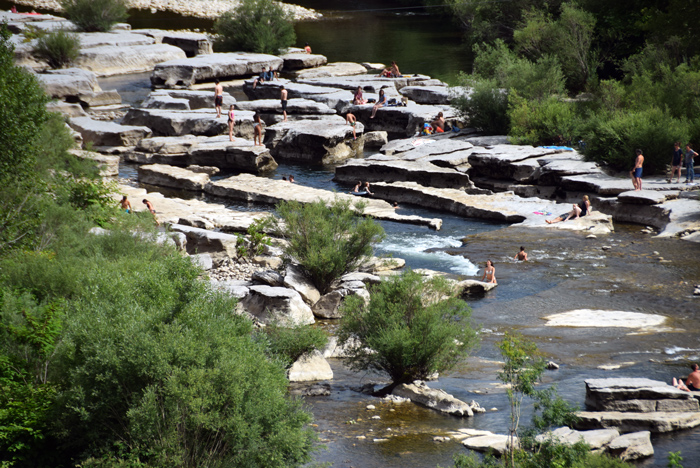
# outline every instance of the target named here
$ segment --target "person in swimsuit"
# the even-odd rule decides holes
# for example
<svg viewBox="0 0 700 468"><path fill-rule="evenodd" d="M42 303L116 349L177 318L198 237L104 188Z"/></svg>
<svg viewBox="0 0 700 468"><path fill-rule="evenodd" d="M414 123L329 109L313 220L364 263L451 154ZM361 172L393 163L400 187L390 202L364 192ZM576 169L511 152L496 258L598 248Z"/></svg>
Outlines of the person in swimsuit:
<svg viewBox="0 0 700 468"><path fill-rule="evenodd" d="M439 112L435 120L434 119L431 123L432 130L437 133L443 133L445 128L445 120L443 116L443 112Z"/></svg>
<svg viewBox="0 0 700 468"><path fill-rule="evenodd" d="M694 363L691 367L692 371L686 379L684 384L682 379L673 378L673 386L681 390L690 391L700 391L700 369L698 364Z"/></svg>
<svg viewBox="0 0 700 468"><path fill-rule="evenodd" d="M694 159L699 154L692 149L692 146L689 142L686 146L685 156L686 174L686 183L693 183L695 174L694 171Z"/></svg>
<svg viewBox="0 0 700 468"><path fill-rule="evenodd" d="M235 122L234 109L234 105L231 105L229 110L228 113L228 117L229 137L230 141L233 141L233 131Z"/></svg>
<svg viewBox="0 0 700 468"><path fill-rule="evenodd" d="M218 79L215 82L215 87L214 91L215 95L215 107L217 114L217 118L221 118L221 107L223 103L223 87L220 83Z"/></svg>
<svg viewBox="0 0 700 468"><path fill-rule="evenodd" d="M374 195L373 192L370 191L370 186L369 182L365 182L363 186L363 191L370 195Z"/></svg>
<svg viewBox="0 0 700 468"><path fill-rule="evenodd" d="M379 91L379 95L377 103L374 105L371 116L370 117L371 119L375 118L376 113L378 109L385 106L386 105L386 101L387 99L384 91L384 87Z"/></svg>
<svg viewBox="0 0 700 468"><path fill-rule="evenodd" d="M644 157L640 148L635 151L636 155L634 168L630 172L635 190L636 191L642 190L642 166L644 161Z"/></svg>
<svg viewBox="0 0 700 468"><path fill-rule="evenodd" d="M574 204L571 211L567 213L563 214L552 220L546 220L546 224L552 224L565 221L568 219L577 219L590 213L591 209L589 198L587 195L584 195L582 201L578 205Z"/></svg>
<svg viewBox="0 0 700 468"><path fill-rule="evenodd" d="M119 202L121 207L126 213L130 213L132 209L132 207L130 201L128 200L126 195L125 194L120 202Z"/></svg>
<svg viewBox="0 0 700 468"><path fill-rule="evenodd" d="M489 283L497 284L495 273L495 268L493 262L489 259L486 263L486 267L483 275L481 281Z"/></svg>
<svg viewBox="0 0 700 468"><path fill-rule="evenodd" d="M528 256L525 250L524 246L521 246L519 251L514 258L515 260L522 261L527 261L528 257Z"/></svg>
<svg viewBox="0 0 700 468"><path fill-rule="evenodd" d="M311 48L308 42L304 44L306 45L305 46L304 49L307 54L311 54L312 52Z"/></svg>
<svg viewBox="0 0 700 468"><path fill-rule="evenodd" d="M362 186L362 182L360 181L358 181L357 185L355 185L352 191L352 193L360 193L361 188Z"/></svg>
<svg viewBox="0 0 700 468"><path fill-rule="evenodd" d="M683 153L681 149L681 144L679 141L674 143L674 149L672 157L672 166L670 178L668 179L668 183L671 183L673 178L674 174L677 174L677 183L680 183L681 173L681 168L683 157Z"/></svg>
<svg viewBox="0 0 700 468"><path fill-rule="evenodd" d="M261 120L260 115L256 113L253 118L254 120L254 146L262 146L262 124Z"/></svg>
<svg viewBox="0 0 700 468"><path fill-rule="evenodd" d="M352 126L353 138L355 141L356 139L356 117L351 113L347 113L346 116L346 123Z"/></svg>
<svg viewBox="0 0 700 468"><path fill-rule="evenodd" d="M295 181L295 179L293 175L290 175L288 180L290 183L294 183Z"/></svg>
<svg viewBox="0 0 700 468"><path fill-rule="evenodd" d="M354 95L353 102L354 105L362 105L367 103L367 102L363 97L363 91L361 86L358 86L358 87Z"/></svg>
<svg viewBox="0 0 700 468"><path fill-rule="evenodd" d="M284 118L283 121L287 121L287 115L286 111L287 107L287 102L288 92L283 85L282 85L280 89L280 93L281 105L283 113Z"/></svg>
<svg viewBox="0 0 700 468"><path fill-rule="evenodd" d="M160 224L156 216L156 211L154 208L152 203L146 199L141 200L146 206L150 213L152 214L157 226L161 225Z"/></svg>

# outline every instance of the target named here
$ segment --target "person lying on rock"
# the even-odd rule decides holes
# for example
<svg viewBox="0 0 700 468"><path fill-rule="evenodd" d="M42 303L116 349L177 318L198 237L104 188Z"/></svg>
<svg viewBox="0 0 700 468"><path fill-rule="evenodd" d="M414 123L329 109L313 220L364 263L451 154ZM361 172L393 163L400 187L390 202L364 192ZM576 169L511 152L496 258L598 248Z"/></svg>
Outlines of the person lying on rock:
<svg viewBox="0 0 700 468"><path fill-rule="evenodd" d="M547 224L552 224L565 221L569 219L577 219L590 213L591 209L589 198L587 195L584 195L582 201L578 205L574 204L572 209L570 212L563 214L552 220L545 220Z"/></svg>
<svg viewBox="0 0 700 468"><path fill-rule="evenodd" d="M673 386L681 390L688 391L700 391L700 370L698 364L694 363L691 367L693 371L689 374L684 383L682 379L673 378Z"/></svg>

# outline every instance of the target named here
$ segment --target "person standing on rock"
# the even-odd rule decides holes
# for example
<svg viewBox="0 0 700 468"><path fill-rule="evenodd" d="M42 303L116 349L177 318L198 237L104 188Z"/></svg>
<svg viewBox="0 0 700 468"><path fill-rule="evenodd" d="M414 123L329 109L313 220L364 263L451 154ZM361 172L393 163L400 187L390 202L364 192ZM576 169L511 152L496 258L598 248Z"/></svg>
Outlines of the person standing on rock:
<svg viewBox="0 0 700 468"><path fill-rule="evenodd" d="M230 141L233 141L233 132L235 121L234 109L234 105L231 105L229 110L228 113L228 117L229 137Z"/></svg>
<svg viewBox="0 0 700 468"><path fill-rule="evenodd" d="M681 166L683 158L683 153L681 149L681 143L678 141L674 143L674 149L672 157L671 174L668 183L671 183L673 178L674 174L677 173L677 183L680 183L681 173Z"/></svg>
<svg viewBox="0 0 700 468"><path fill-rule="evenodd" d="M644 157L641 149L638 149L635 151L636 155L634 166L634 168L630 171L630 175L632 179L635 191L642 191L642 168L644 160Z"/></svg>
<svg viewBox="0 0 700 468"><path fill-rule="evenodd" d="M261 120L260 115L256 113L253 118L254 122L254 146L262 146L262 124Z"/></svg>
<svg viewBox="0 0 700 468"><path fill-rule="evenodd" d="M486 267L483 275L481 281L489 283L497 284L495 273L495 268L493 262L489 259L486 263Z"/></svg>
<svg viewBox="0 0 700 468"><path fill-rule="evenodd" d="M692 149L692 144L688 143L685 148L686 148L685 154L686 176L686 183L694 183L694 159L699 154Z"/></svg>
<svg viewBox="0 0 700 468"><path fill-rule="evenodd" d="M283 121L287 122L287 113L286 113L288 97L288 92L285 88L283 84L281 87L280 93L281 105L283 113L284 119L283 117Z"/></svg>
<svg viewBox="0 0 700 468"><path fill-rule="evenodd" d="M214 91L215 95L215 99L214 101L217 114L217 118L221 118L221 107L223 103L223 87L218 79L215 82L215 87Z"/></svg>
<svg viewBox="0 0 700 468"><path fill-rule="evenodd" d="M682 379L673 378L673 386L681 390L690 391L700 391L700 367L695 362L691 367L692 371L686 379L684 384Z"/></svg>

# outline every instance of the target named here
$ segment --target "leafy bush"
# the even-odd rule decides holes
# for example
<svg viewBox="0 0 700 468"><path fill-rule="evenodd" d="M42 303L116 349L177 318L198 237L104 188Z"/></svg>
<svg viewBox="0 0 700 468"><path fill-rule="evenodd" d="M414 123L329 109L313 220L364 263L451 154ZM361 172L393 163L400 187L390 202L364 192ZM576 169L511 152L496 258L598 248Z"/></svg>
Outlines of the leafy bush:
<svg viewBox="0 0 700 468"><path fill-rule="evenodd" d="M537 146L542 145L571 145L571 141L577 141L579 126L578 120L573 103L564 102L555 95L540 101L529 101L519 96L515 91L509 96L509 106L508 115L510 119L511 127L509 135L512 143L517 144L524 144Z"/></svg>
<svg viewBox="0 0 700 468"><path fill-rule="evenodd" d="M365 205L357 202L352 208L349 202L337 198L328 205L322 200L306 204L293 201L280 203L277 207L277 211L283 222L277 225L278 233L288 241L285 251L286 258L295 260L312 283L324 294L328 291L333 282L343 275L356 269L366 257L372 254L372 245L380 241L384 236L383 228L371 219L361 216Z"/></svg>
<svg viewBox="0 0 700 468"><path fill-rule="evenodd" d="M657 108L651 108L646 110L634 111L619 111L612 113L598 113L589 118L583 131L586 142L585 154L593 160L605 163L618 170L628 170L632 168L636 148L642 149L645 157L644 169L650 173L663 173L666 169L674 141L688 141L690 129L688 122L671 117L668 113Z"/></svg>
<svg viewBox="0 0 700 468"><path fill-rule="evenodd" d="M67 18L77 25L80 30L86 32L104 32L108 31L117 23L124 20L128 17L126 4L124 0L58 0L64 10Z"/></svg>
<svg viewBox="0 0 700 468"><path fill-rule="evenodd" d="M33 51L38 58L47 62L52 69L64 68L70 65L78 58L80 50L80 41L78 36L62 29L59 29L42 36L37 41Z"/></svg>
<svg viewBox="0 0 700 468"><path fill-rule="evenodd" d="M441 277L425 279L420 275L409 270L371 288L369 305L357 296L346 297L342 307L344 314L338 334L339 343L351 343L348 360L351 368L358 370L374 370L387 372L393 383L381 392L388 393L397 385L426 377L435 372L442 372L450 369L463 358L477 342L477 334L469 324L470 310L466 303L455 296L451 285Z"/></svg>
<svg viewBox="0 0 700 468"><path fill-rule="evenodd" d="M289 328L278 326L273 324L264 328L264 334L268 342L268 348L272 356L281 360L286 367L290 366L302 356L315 350L323 348L328 340L327 334L322 329L311 326L300 326L293 328Z"/></svg>
<svg viewBox="0 0 700 468"><path fill-rule="evenodd" d="M217 43L223 50L232 51L245 51L272 54L277 54L280 49L292 45L296 39L291 15L285 11L281 4L272 0L242 0L240 6L223 14L216 22L214 26L215 32L220 35Z"/></svg>
<svg viewBox="0 0 700 468"><path fill-rule="evenodd" d="M471 93L458 95L452 100L453 104L469 122L469 124L478 130L490 134L504 135L508 133L509 128L508 107L508 95L506 90L498 88L495 79L474 79L462 74L460 80L460 85L471 89Z"/></svg>
<svg viewBox="0 0 700 468"><path fill-rule="evenodd" d="M251 257L261 255L264 251L266 246L272 245L269 237L265 235L264 231L271 223L271 219L268 218L264 219L255 219L247 229L247 238L241 235L237 234L236 249L239 257Z"/></svg>

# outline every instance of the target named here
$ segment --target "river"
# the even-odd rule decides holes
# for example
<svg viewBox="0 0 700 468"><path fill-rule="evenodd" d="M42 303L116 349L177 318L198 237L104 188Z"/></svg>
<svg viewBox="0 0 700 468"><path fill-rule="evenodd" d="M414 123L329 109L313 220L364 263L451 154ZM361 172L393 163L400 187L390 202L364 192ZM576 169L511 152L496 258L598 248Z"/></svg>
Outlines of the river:
<svg viewBox="0 0 700 468"><path fill-rule="evenodd" d="M557 383L560 393L570 402L583 406L585 378L610 377L650 377L666 381L688 373L688 363L700 360L700 298L692 297L692 285L700 283L700 245L672 239L656 239L640 232L640 226L616 225L615 233L589 240L582 234L539 229L511 227L402 205L399 212L444 217L443 229L438 232L412 225L383 223L388 238L378 247L378 253L404 258L410 267L435 269L463 277L476 277L488 257L495 262L499 286L485 298L470 300L474 323L481 331L482 344L465 363L431 384L467 401L476 400L485 408L498 408L470 419L449 418L413 405L387 405L350 388L382 377L348 372L338 360L332 360L335 374L331 396L307 400L324 445L314 454L316 463L330 462L334 467L449 467L454 454L466 452L457 442L434 443L432 437L444 431L465 427L505 432L508 416L505 391L497 385L498 359L496 344L506 330L516 330L534 339L544 354L562 366L559 370L545 373L545 384ZM298 46L308 41L316 52L327 55L330 61L398 61L402 71L427 74L453 83L459 71L468 69L472 57L460 42L458 29L446 19L411 10L366 11L401 6L389 1L346 2L310 0L299 3L323 11L323 21L297 23ZM580 308L619 310L668 316L668 331L639 334L621 328L555 328L544 326L544 315ZM700 457L700 428L651 438L657 455L639 464L644 467L665 467L668 451L682 451L691 468ZM282 165L271 177L294 174L298 183L329 189L348 190L332 181L333 167ZM138 104L149 91L148 74L100 79L102 89L117 89L127 103ZM130 20L134 27L179 28L209 28L211 23L162 13L137 12ZM512 259L521 244L529 251L531 261L516 264ZM134 180L134 167L123 166L121 176ZM601 370L598 365L620 365L617 370ZM235 209L256 209L260 207L231 205ZM389 442L371 441L391 434ZM376 404L377 411L365 410L367 404ZM1 0L0 8L9 8L10 3Z"/></svg>

